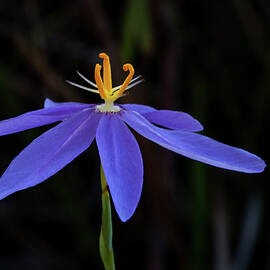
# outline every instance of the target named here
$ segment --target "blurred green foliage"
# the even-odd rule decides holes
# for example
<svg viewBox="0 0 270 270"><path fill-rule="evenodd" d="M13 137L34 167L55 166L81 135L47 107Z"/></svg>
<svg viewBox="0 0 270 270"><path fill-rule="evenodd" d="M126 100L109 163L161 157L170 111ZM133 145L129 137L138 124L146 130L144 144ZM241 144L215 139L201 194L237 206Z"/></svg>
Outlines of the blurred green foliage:
<svg viewBox="0 0 270 270"><path fill-rule="evenodd" d="M124 60L128 59L132 60L134 56L136 49L147 55L150 51L152 47L152 42L151 19L151 14L148 6L149 4L147 0L129 0L126 8L125 8L123 24L123 34L121 50L121 58Z"/></svg>

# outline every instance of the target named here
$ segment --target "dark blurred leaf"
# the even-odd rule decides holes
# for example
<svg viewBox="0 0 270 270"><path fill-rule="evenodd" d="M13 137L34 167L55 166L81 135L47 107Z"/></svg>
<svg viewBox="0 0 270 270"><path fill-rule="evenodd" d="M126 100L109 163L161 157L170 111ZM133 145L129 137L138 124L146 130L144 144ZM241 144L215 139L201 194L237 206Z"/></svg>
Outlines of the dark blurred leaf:
<svg viewBox="0 0 270 270"><path fill-rule="evenodd" d="M146 54L151 50L152 35L151 26L151 15L149 11L149 6L148 0L129 0L126 9L124 13L125 14L123 24L123 39L121 51L121 55L123 59L131 59L134 54L134 50L137 48Z"/></svg>

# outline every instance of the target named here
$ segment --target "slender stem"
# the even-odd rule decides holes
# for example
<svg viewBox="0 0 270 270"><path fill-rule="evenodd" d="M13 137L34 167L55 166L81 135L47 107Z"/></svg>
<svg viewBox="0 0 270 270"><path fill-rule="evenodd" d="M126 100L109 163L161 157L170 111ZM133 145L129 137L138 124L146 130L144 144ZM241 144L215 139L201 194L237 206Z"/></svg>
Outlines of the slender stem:
<svg viewBox="0 0 270 270"><path fill-rule="evenodd" d="M102 221L100 234L99 245L100 253L105 269L106 270L115 270L114 255L112 243L112 237L113 233L112 228L112 223L111 210L110 197L108 187L102 166L101 167L101 177L102 199Z"/></svg>

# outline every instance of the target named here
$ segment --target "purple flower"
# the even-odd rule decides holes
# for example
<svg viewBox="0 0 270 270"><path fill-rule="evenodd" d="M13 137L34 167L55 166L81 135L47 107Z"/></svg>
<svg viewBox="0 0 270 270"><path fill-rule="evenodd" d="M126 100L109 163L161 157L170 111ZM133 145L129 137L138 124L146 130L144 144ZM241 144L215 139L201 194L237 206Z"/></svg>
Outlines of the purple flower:
<svg viewBox="0 0 270 270"><path fill-rule="evenodd" d="M95 68L95 84L88 80L79 73L81 77L97 89L91 89L69 82L76 86L99 94L104 101L102 105L75 103L71 102L59 103L46 99L44 109L28 112L17 117L6 120L0 122L0 135L5 135L40 126L60 121L60 123L37 138L20 153L11 163L0 179L0 199L20 190L39 184L60 170L89 147L94 139L96 140L102 165L116 210L121 220L126 221L132 216L140 199L143 182L143 162L139 146L130 129L131 128L143 136L166 148L184 156L218 167L241 172L252 173L263 172L265 165L264 161L257 156L244 150L227 145L196 133L194 133L203 129L201 124L187 113L167 110L157 110L148 106L132 104L118 105L114 104L115 100L124 95L126 90L140 82L139 77L132 80L134 72L132 65L128 64L123 66L124 71L129 71L129 75L121 86L112 88L111 73L109 58L105 53L99 55L103 60L103 81L100 74L101 65L97 64Z"/></svg>

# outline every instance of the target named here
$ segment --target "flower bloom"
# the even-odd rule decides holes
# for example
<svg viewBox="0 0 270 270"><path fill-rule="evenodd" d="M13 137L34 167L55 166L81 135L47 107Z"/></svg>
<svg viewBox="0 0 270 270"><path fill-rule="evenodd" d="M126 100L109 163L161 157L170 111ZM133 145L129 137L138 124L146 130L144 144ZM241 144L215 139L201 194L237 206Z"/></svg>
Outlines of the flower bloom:
<svg viewBox="0 0 270 270"><path fill-rule="evenodd" d="M46 98L44 109L29 112L7 120L0 121L0 135L5 135L36 127L61 121L60 123L37 138L20 153L11 163L0 179L0 199L5 197L15 192L38 184L56 173L89 147L95 138L97 144L101 161L115 208L121 220L126 221L132 216L140 199L143 182L143 162L139 146L129 128L133 129L144 137L170 150L187 157L218 167L241 172L252 173L263 172L265 165L264 161L257 156L244 150L221 143L196 133L203 129L202 125L188 114L183 112L166 110L157 110L149 106L133 104L117 105L114 102L125 93L127 89L140 82L138 77L132 80L134 74L134 70L131 64L124 64L123 69L129 73L123 84L117 87L112 88L111 71L109 58L104 52L99 55L103 60L103 80L100 73L102 68L100 64L96 64L95 71L95 84L78 73L82 78L97 89L91 89L69 82L71 84L98 94L105 101L101 105L77 103L73 102L56 103Z"/></svg>

